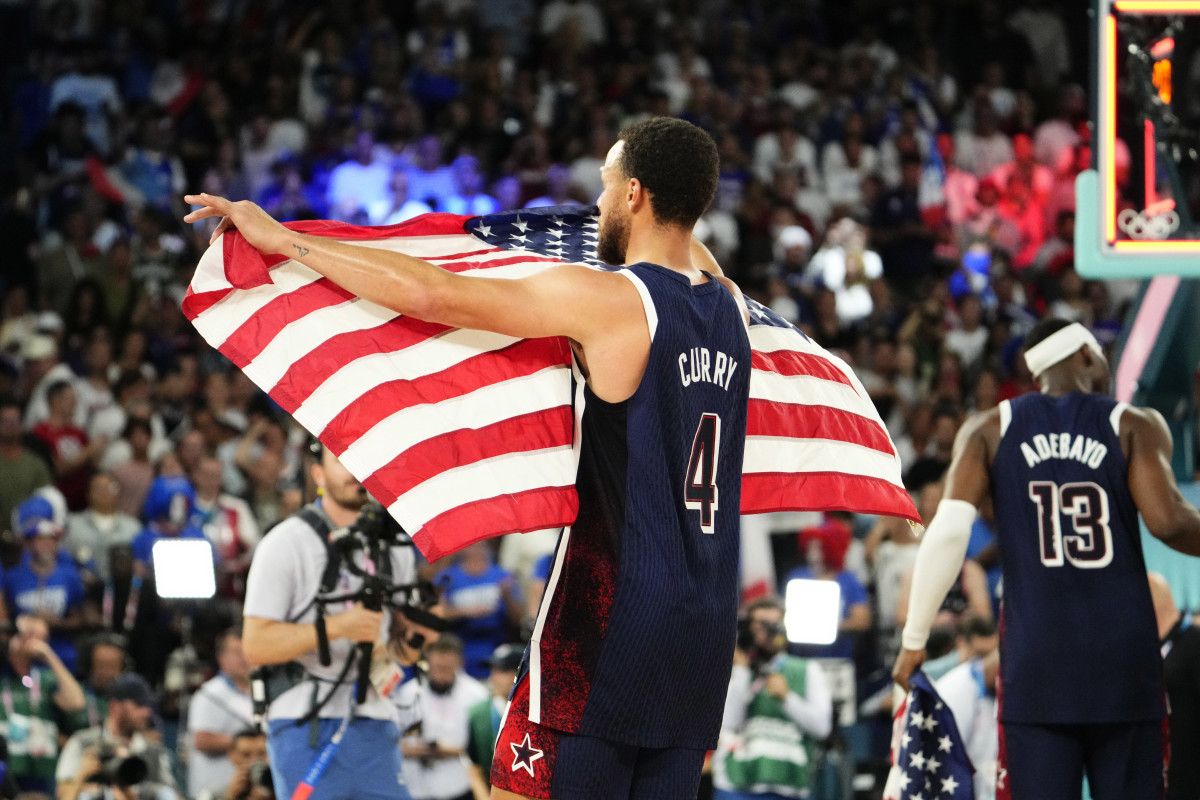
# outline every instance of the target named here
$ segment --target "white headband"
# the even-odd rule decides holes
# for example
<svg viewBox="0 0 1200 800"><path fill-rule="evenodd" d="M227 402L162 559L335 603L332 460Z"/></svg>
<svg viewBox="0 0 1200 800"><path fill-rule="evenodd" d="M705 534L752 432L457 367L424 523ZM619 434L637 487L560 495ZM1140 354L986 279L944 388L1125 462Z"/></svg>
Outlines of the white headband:
<svg viewBox="0 0 1200 800"><path fill-rule="evenodd" d="M1035 379L1051 367L1073 355L1085 346L1098 356L1103 356L1102 347L1090 331L1080 323L1072 323L1051 335L1033 347L1028 349L1025 354L1025 361Z"/></svg>

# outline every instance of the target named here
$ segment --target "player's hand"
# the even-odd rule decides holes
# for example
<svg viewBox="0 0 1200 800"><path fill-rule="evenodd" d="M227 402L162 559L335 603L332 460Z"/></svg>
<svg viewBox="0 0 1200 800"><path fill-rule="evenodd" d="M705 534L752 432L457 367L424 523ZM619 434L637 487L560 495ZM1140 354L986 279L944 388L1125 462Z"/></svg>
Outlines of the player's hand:
<svg viewBox="0 0 1200 800"><path fill-rule="evenodd" d="M917 650L902 648L896 660L892 674L894 681L906 691L909 689L909 680L912 674L926 659L926 653L925 649Z"/></svg>
<svg viewBox="0 0 1200 800"><path fill-rule="evenodd" d="M790 689L785 676L780 673L773 673L767 677L765 685L765 691L771 696L781 701L784 701Z"/></svg>
<svg viewBox="0 0 1200 800"><path fill-rule="evenodd" d="M183 197L186 203L203 206L187 214L182 221L189 223L216 217L223 217L210 237L210 245L228 230L237 229L251 245L261 252L271 254L284 252L287 246L286 240L290 233L286 228L253 202L243 200L235 202L219 196L202 193Z"/></svg>
<svg viewBox="0 0 1200 800"><path fill-rule="evenodd" d="M366 609L361 603L357 603L351 609L336 615L329 617L326 624L330 640L341 638L356 642L374 642L379 638L383 617L383 612Z"/></svg>

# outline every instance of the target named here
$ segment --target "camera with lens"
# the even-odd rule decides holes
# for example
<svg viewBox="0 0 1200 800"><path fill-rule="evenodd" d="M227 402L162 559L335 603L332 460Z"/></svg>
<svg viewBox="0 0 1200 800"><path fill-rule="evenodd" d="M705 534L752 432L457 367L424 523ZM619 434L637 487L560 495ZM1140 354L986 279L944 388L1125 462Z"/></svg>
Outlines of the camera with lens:
<svg viewBox="0 0 1200 800"><path fill-rule="evenodd" d="M274 787L272 775L269 764L263 761L257 761L248 766L248 783L251 788L261 788L273 791Z"/></svg>
<svg viewBox="0 0 1200 800"><path fill-rule="evenodd" d="M738 620L736 643L737 648L748 655L751 671L755 674L759 674L779 651L780 647L766 651L759 645L759 641L755 628L756 624L761 627L763 633L768 641L783 644L786 640L786 632L783 622L760 620L756 621L748 617L743 617Z"/></svg>
<svg viewBox="0 0 1200 800"><path fill-rule="evenodd" d="M134 786L142 782L147 778L149 769L146 760L136 755L120 755L112 745L105 745L100 747L97 755L101 765L99 771L88 777L89 781L100 784L123 787L129 787Z"/></svg>

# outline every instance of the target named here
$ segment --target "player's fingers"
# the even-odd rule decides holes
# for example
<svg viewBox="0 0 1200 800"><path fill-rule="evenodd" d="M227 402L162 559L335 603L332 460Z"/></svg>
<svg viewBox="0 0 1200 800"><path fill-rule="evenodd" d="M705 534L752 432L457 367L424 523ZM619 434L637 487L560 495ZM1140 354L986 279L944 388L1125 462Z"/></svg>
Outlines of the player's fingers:
<svg viewBox="0 0 1200 800"><path fill-rule="evenodd" d="M223 216L222 212L210 207L205 206L189 212L182 220L189 223L199 221L203 219L218 216Z"/></svg>

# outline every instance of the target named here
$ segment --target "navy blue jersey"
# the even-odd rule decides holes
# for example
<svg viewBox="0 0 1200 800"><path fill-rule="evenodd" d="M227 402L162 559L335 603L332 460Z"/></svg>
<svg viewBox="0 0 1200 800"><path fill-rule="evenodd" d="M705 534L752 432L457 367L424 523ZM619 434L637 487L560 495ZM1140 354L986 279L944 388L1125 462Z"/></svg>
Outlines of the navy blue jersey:
<svg viewBox="0 0 1200 800"><path fill-rule="evenodd" d="M731 668L738 602L739 511L751 354L742 314L730 292L715 279L693 287L685 276L659 266L639 263L627 269L643 296L652 337L648 363L637 391L624 403L606 403L584 388L578 489L580 508L576 521L561 537L530 648L530 720L559 730L644 747L715 748Z"/></svg>
<svg viewBox="0 0 1200 800"><path fill-rule="evenodd" d="M1101 723L1159 719L1165 714L1162 669L1157 632L1140 539L1137 509L1128 487L1127 464L1120 445L1119 424L1124 405L1102 395L1077 392L1058 398L1038 393L1022 396L1001 407L1001 439L990 471L1003 574L1001 670L1002 686L1001 721L1041 724Z"/></svg>

